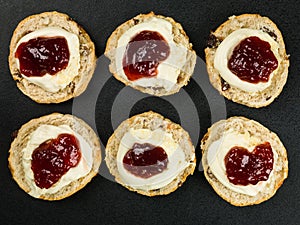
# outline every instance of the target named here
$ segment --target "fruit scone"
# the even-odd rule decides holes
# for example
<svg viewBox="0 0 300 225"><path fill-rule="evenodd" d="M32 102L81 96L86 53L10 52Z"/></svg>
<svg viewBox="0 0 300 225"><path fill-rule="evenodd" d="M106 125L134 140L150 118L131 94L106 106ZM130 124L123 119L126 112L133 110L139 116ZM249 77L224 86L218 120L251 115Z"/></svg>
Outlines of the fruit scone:
<svg viewBox="0 0 300 225"><path fill-rule="evenodd" d="M110 71L116 79L142 92L158 96L169 95L178 92L182 86L186 85L193 73L196 61L196 56L188 37L180 24L176 22L171 18L153 14L152 12L148 14L141 14L122 24L113 32L107 41L105 54L110 60Z"/></svg>
<svg viewBox="0 0 300 225"><path fill-rule="evenodd" d="M82 120L72 115L54 113L30 121L22 126L18 131L9 151L9 165L13 178L23 190L33 197L48 200L59 200L69 196L81 189L97 174L101 161L101 152L99 139L93 130Z"/></svg>
<svg viewBox="0 0 300 225"><path fill-rule="evenodd" d="M168 194L174 191L184 183L188 175L193 174L196 164L195 151L188 133L179 125L174 123L157 113L149 112L136 115L122 122L109 139L106 148L106 156L105 160L110 172L115 178L116 181L128 189L147 196L164 195Z"/></svg>
<svg viewBox="0 0 300 225"><path fill-rule="evenodd" d="M38 103L57 103L62 102L77 96L84 92L93 74L96 64L95 47L86 31L81 27L67 15L59 12L45 12L43 13L29 16L20 22L16 28L11 39L9 59L9 65L12 76L16 82L19 89L26 95Z"/></svg>
<svg viewBox="0 0 300 225"><path fill-rule="evenodd" d="M223 199L236 206L242 206L258 204L272 197L276 192L288 175L288 162L286 149L281 142L278 136L256 121L248 119L244 117L232 117L226 120L222 120L212 125L201 141L201 147L203 155L202 159L202 163L204 170L204 175L213 188Z"/></svg>
<svg viewBox="0 0 300 225"><path fill-rule="evenodd" d="M232 16L225 22L212 32L208 41L208 46L205 50L207 69L211 84L224 96L230 100L251 107L261 107L269 105L281 92L286 82L288 74L289 61L282 35L278 28L269 18L254 14L245 14L237 16Z"/></svg>

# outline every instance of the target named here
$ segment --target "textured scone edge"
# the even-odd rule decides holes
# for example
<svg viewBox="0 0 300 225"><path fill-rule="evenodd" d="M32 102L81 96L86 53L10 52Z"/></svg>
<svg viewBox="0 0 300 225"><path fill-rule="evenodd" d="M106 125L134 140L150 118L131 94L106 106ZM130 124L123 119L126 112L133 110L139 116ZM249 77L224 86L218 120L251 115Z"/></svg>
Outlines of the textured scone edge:
<svg viewBox="0 0 300 225"><path fill-rule="evenodd" d="M140 194L148 196L166 195L174 191L184 183L188 175L193 174L196 165L195 150L188 133L179 125L174 123L160 115L160 114L149 111L132 117L122 122L119 127L115 130L113 134L109 139L106 148L106 156L105 160L108 168L110 172L115 178L117 182L131 191L134 191ZM173 136L174 140L178 143L183 150L187 161L190 162L189 166L184 169L172 182L165 186L159 189L151 190L146 190L136 189L127 184L124 183L118 171L117 164L117 155L119 146L121 140L124 135L130 128L139 129L145 128L147 129L154 130L160 128L169 133Z"/></svg>
<svg viewBox="0 0 300 225"><path fill-rule="evenodd" d="M42 125L52 125L56 126L63 125L68 125L73 130L83 137L90 146L93 151L93 162L92 167L90 171L87 175L72 182L57 192L52 194L48 194L42 195L38 198L46 200L59 200L67 197L73 194L81 189L89 183L93 177L97 175L101 162L101 154L100 143L98 138L93 129L88 126L84 121L74 116L68 114L64 115L59 113L54 113L49 115L43 116L39 118L33 119L26 123L19 129L16 137L13 141L10 148L8 161L10 170L12 174L13 178L22 189L28 194L31 190L30 185L26 182L24 174L25 174L22 162L23 156L22 150L26 147L32 132Z"/></svg>
<svg viewBox="0 0 300 225"><path fill-rule="evenodd" d="M226 120L222 120L212 125L204 136L201 141L202 157L202 163L204 171L204 175L217 194L225 200L233 205L238 206L244 206L258 204L269 199L274 196L276 192L288 175L288 163L287 154L286 150L284 146L277 135L259 123L253 120L248 119L244 117L235 116L237 117L232 117ZM218 180L212 172L208 164L207 157L209 147L211 143L217 140L229 129L233 129L238 132L241 133L246 130L251 132L251 135L256 135L257 138L260 138L262 143L267 141L271 143L272 148L278 155L277 163L273 166L273 174L272 179L270 184L272 188L271 192L267 193L260 192L255 196L250 196L243 194L235 192L226 187L220 182Z"/></svg>
<svg viewBox="0 0 300 225"><path fill-rule="evenodd" d="M218 90L220 94L233 101L248 106L257 108L266 106L273 102L276 97L280 94L287 80L289 63L289 58L286 53L285 46L282 35L276 24L266 17L263 17L257 14L245 14L237 16L233 16L221 25L215 31L211 33L211 46L207 47L205 50L207 69L210 81L214 88ZM270 86L262 91L250 93L231 86L228 90L222 90L222 82L224 82L218 71L214 66L214 59L217 47L231 32L243 28L247 28L261 30L269 34L279 45L279 54L282 60L278 67L278 71L273 78Z"/></svg>
<svg viewBox="0 0 300 225"><path fill-rule="evenodd" d="M161 96L173 94L179 91L181 87L187 85L189 80L193 73L196 62L196 52L192 49L192 45L189 41L189 39L182 27L180 23L175 22L173 18L167 17L160 15L156 15L152 12L146 14L141 14L127 21L116 28L108 39L104 55L111 60L109 67L110 71L116 79L122 82L126 85L128 85L142 92L147 93L152 95ZM178 76L177 83L172 89L168 91L162 88L156 90L152 88L145 87L133 85L133 83L125 79L120 75L118 73L116 66L116 60L115 55L118 44L119 39L127 30L136 25L142 23L149 21L154 17L165 20L172 24L172 31L173 39L176 44L180 43L182 45L187 49L187 55L186 62Z"/></svg>
<svg viewBox="0 0 300 225"><path fill-rule="evenodd" d="M16 28L11 39L10 46L10 52L8 60L10 69L13 79L17 82L17 86L22 92L33 100L39 103L57 103L65 101L77 96L84 92L88 85L88 84L92 77L96 66L96 62L95 47L89 36L85 30L67 15L54 11L52 12L46 12L39 14L29 16L21 21ZM78 74L68 86L61 90L55 93L49 92L23 78L17 66L16 61L17 59L13 56L18 42L22 37L31 32L39 29L52 26L58 27L76 35L79 39L80 65Z"/></svg>

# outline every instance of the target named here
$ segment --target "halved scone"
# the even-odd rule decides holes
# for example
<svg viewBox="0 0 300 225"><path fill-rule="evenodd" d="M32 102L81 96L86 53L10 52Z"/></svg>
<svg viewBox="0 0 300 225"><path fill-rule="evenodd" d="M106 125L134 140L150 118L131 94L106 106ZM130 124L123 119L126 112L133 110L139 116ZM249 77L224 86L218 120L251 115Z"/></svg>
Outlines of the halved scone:
<svg viewBox="0 0 300 225"><path fill-rule="evenodd" d="M182 86L186 85L193 73L196 61L196 56L188 37L180 24L176 22L171 18L153 14L153 12L147 14L141 14L122 24L112 33L107 42L105 54L111 61L109 68L114 77L125 84L145 93L158 96L169 95L178 92Z"/></svg>
<svg viewBox="0 0 300 225"><path fill-rule="evenodd" d="M269 18L261 16L257 14L245 14L237 16L233 16L221 25L215 31L211 33L208 42L208 46L205 50L207 69L211 84L225 97L235 102L251 107L257 108L269 105L281 92L286 82L288 74L289 61L282 35L278 27Z"/></svg>
<svg viewBox="0 0 300 225"><path fill-rule="evenodd" d="M96 62L95 47L89 36L84 29L71 19L68 15L53 11L29 16L21 21L16 28L11 39L9 59L9 65L12 76L16 82L18 87L22 92L33 100L39 103L59 103L80 95L86 89L96 67Z"/></svg>
<svg viewBox="0 0 300 225"><path fill-rule="evenodd" d="M223 199L236 206L244 206L258 204L271 198L276 192L288 175L288 162L286 150L278 136L256 121L248 119L244 117L232 117L226 120L222 120L212 125L201 141L201 147L203 155L202 162L205 177L218 195L220 195Z"/></svg>
<svg viewBox="0 0 300 225"><path fill-rule="evenodd" d="M116 181L128 189L147 196L164 195L171 193L181 186L186 179L188 175L193 174L196 164L195 151L188 133L179 125L174 123L157 113L149 111L132 117L126 120L117 128L109 139L106 148L106 156L105 160L110 172L115 178Z"/></svg>
<svg viewBox="0 0 300 225"><path fill-rule="evenodd" d="M9 165L13 178L23 190L33 197L48 200L59 200L68 197L84 187L98 172L101 161L101 152L99 139L93 130L82 120L72 115L53 113L30 121L23 125L18 131L9 151Z"/></svg>

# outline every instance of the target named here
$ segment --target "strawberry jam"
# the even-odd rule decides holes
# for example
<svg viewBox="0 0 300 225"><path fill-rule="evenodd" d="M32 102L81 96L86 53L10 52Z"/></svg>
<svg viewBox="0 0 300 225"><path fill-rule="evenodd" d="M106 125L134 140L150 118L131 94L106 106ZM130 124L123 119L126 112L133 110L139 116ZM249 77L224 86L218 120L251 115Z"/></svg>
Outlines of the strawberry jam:
<svg viewBox="0 0 300 225"><path fill-rule="evenodd" d="M68 64L70 55L68 46L67 41L64 37L38 37L25 42L21 43L18 47L15 53L15 57L19 59L20 68L20 72L24 75L28 77L37 76L43 76L47 73L51 75L55 75L58 72L66 68Z"/></svg>
<svg viewBox="0 0 300 225"><path fill-rule="evenodd" d="M125 155L123 159L123 164L125 169L134 175L143 178L148 178L160 173L167 168L168 161L168 157L165 151L162 147L151 145L153 144L145 143L143 144L135 143L132 148Z"/></svg>
<svg viewBox="0 0 300 225"><path fill-rule="evenodd" d="M81 158L81 154L79 142L75 136L70 134L61 134L55 139L51 139L46 141L41 144L33 151L32 156L31 168L33 172L36 185L41 188L49 188L59 180L62 176L68 172L70 168L77 166Z"/></svg>
<svg viewBox="0 0 300 225"><path fill-rule="evenodd" d="M264 143L256 146L252 152L250 152L245 148L236 146L230 149L230 150L225 157L225 163L227 176L230 182L236 185L247 185L251 184L254 185L261 181L266 181L268 178L273 168L273 164L274 160L271 146L269 142Z"/></svg>
<svg viewBox="0 0 300 225"><path fill-rule="evenodd" d="M228 67L232 73L239 77L241 80L246 81L251 83L268 82L270 75L278 66L278 62L275 56L272 51L269 43L260 39L260 38L253 36L245 39L240 42L234 49L230 58L228 62Z"/></svg>
<svg viewBox="0 0 300 225"><path fill-rule="evenodd" d="M123 69L125 74L130 81L133 81L142 78L148 77L152 77L156 76L158 72L157 69L158 65L168 57L170 53L170 48L167 42L162 35L161 36L158 32L145 30L139 33L131 39L126 48L123 60Z"/></svg>

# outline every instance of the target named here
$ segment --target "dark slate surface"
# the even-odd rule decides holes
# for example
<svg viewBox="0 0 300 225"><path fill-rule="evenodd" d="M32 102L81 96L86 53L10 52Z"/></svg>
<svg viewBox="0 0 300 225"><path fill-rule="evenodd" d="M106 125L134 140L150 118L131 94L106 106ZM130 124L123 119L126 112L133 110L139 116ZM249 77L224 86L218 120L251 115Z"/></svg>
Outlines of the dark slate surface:
<svg viewBox="0 0 300 225"><path fill-rule="evenodd" d="M0 62L1 66L0 87L1 120L0 137L0 224L136 224L300 224L299 202L300 198L299 188L300 184L299 179L300 164L299 151L299 71L300 63L299 59L300 5L299 1L283 1L279 0L267 1L258 0L246 1L241 0L193 1L102 1L36 1L28 0L20 1L14 0L8 1L0 0L1 13L0 22L1 31L0 40ZM95 43L97 56L101 59L101 65L108 65L103 56L106 40L116 26L138 14L151 11L172 17L183 25L199 57L198 61L204 58L204 50L209 31L214 29L229 16L244 13L257 13L270 17L282 31L286 44L287 51L291 56L291 63L288 81L281 95L270 106L260 109L253 109L222 99L205 84L205 76L199 80L196 73L187 87L177 95L162 99L140 94L132 90L124 89L124 85L113 79L100 78L102 74L98 73L99 77L93 79L93 84L89 86L89 91L96 90L96 98L90 99L89 92L75 100L55 105L39 105L22 94L17 88L10 75L7 62L10 38L19 21L32 14L53 10L67 13L86 29ZM96 128L104 146L115 127L124 117L151 109L157 111L179 123L190 132L197 150L198 163L194 175L189 177L181 188L167 196L149 198L132 193L108 179L105 169L82 190L69 198L56 202L48 202L35 199L24 193L13 180L9 171L7 161L12 132L29 120L52 112L73 113L80 116ZM256 206L240 208L231 206L214 193L198 166L201 157L198 140L215 119L236 115L242 115L257 120L278 134L287 149L289 158L289 177L273 198L266 202ZM217 98L207 98L207 90L213 95ZM132 96L136 97L135 102L131 102ZM191 101L193 106L184 106ZM102 73L108 74L104 67Z"/></svg>

